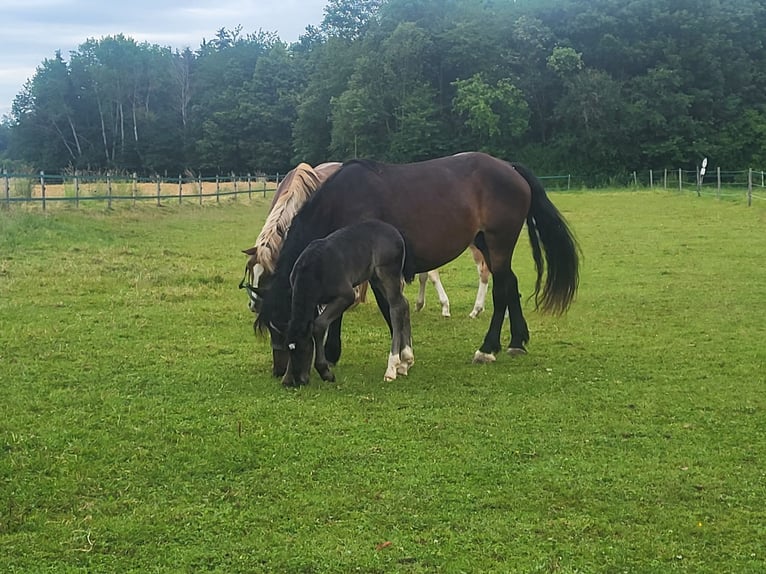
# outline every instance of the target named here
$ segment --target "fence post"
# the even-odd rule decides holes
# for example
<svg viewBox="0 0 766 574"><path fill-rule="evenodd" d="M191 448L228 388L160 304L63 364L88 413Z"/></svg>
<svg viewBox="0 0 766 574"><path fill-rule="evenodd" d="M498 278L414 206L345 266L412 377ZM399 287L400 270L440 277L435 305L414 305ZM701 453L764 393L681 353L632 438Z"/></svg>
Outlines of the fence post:
<svg viewBox="0 0 766 574"><path fill-rule="evenodd" d="M216 182L216 202L218 203L220 200L220 179L219 175L216 175L215 184Z"/></svg>
<svg viewBox="0 0 766 574"><path fill-rule="evenodd" d="M231 173L233 181L234 198L235 202L238 198L238 186L236 174L233 172Z"/></svg>
<svg viewBox="0 0 766 574"><path fill-rule="evenodd" d="M178 176L178 196L179 206L182 203L183 185L182 175L180 173Z"/></svg>
<svg viewBox="0 0 766 574"><path fill-rule="evenodd" d="M650 189L652 189L654 188L653 177L653 171L651 168L649 171Z"/></svg>
<svg viewBox="0 0 766 574"><path fill-rule="evenodd" d="M4 195L6 202L7 207L10 208L10 189L9 176L7 171L4 167L3 169L4 191Z"/></svg>
<svg viewBox="0 0 766 574"><path fill-rule="evenodd" d="M682 170L680 167L678 170L678 178L679 192L682 192Z"/></svg>
<svg viewBox="0 0 766 574"><path fill-rule="evenodd" d="M750 207L752 203L752 168L748 168L748 184L747 203L748 207Z"/></svg>
<svg viewBox="0 0 766 574"><path fill-rule="evenodd" d="M110 172L107 172L107 195L108 209L111 209L112 205L112 185L111 176Z"/></svg>
<svg viewBox="0 0 766 574"><path fill-rule="evenodd" d="M138 188L137 175L138 174L134 171L132 175L132 184L133 182L132 193L133 207L135 207L136 203L136 199Z"/></svg>
<svg viewBox="0 0 766 574"><path fill-rule="evenodd" d="M157 201L157 206L160 207L161 205L161 180L159 174L156 174L156 185L157 191L156 195Z"/></svg>
<svg viewBox="0 0 766 574"><path fill-rule="evenodd" d="M79 208L80 185L78 172L76 171L75 170L74 179L75 202L75 208Z"/></svg>
<svg viewBox="0 0 766 574"><path fill-rule="evenodd" d="M252 187L251 174L249 173L247 174L247 178L248 196L249 200L252 200Z"/></svg>
<svg viewBox="0 0 766 574"><path fill-rule="evenodd" d="M45 179L44 172L40 171L41 194L42 200L42 210L45 211L46 209L46 196Z"/></svg>
<svg viewBox="0 0 766 574"><path fill-rule="evenodd" d="M199 204L202 205L203 201L203 183L202 179L201 170L198 175L198 179L199 199Z"/></svg>
<svg viewBox="0 0 766 574"><path fill-rule="evenodd" d="M571 188L571 174L568 174L567 179L568 181L567 186L567 190L570 190Z"/></svg>
<svg viewBox="0 0 766 574"><path fill-rule="evenodd" d="M721 173L720 166L717 166L716 172L717 176L717 187L716 198L720 200L721 186Z"/></svg>

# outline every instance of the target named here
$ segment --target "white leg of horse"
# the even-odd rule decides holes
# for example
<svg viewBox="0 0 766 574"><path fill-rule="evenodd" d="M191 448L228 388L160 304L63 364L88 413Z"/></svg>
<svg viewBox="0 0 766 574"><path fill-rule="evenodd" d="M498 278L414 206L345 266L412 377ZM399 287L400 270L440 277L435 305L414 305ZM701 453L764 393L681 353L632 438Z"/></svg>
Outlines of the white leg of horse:
<svg viewBox="0 0 766 574"><path fill-rule="evenodd" d="M440 280L438 270L433 270L428 272L428 277L434 285L437 292L440 303L442 307L442 317L450 317L450 303L447 295Z"/></svg>
<svg viewBox="0 0 766 574"><path fill-rule="evenodd" d="M416 303L416 311L421 311L425 304L425 295L426 285L428 278L428 273L418 273L419 285L419 289L417 298Z"/></svg>
<svg viewBox="0 0 766 574"><path fill-rule="evenodd" d="M415 362L413 349L410 345L406 345L402 350L400 354L400 363L396 370L398 374L406 376L409 370Z"/></svg>
<svg viewBox="0 0 766 574"><path fill-rule="evenodd" d="M401 362L399 354L395 354L391 353L389 355L387 368L384 377L384 381L394 381L397 377L397 370Z"/></svg>
<svg viewBox="0 0 766 574"><path fill-rule="evenodd" d="M477 294L475 302L473 309L469 315L470 318L476 318L480 313L484 311L486 295L488 291L488 283L480 279L478 287Z"/></svg>
<svg viewBox="0 0 766 574"><path fill-rule="evenodd" d="M470 248L474 261L476 265L480 280L473 310L469 315L470 318L475 318L485 309L485 302L488 286L490 272L483 255L475 246L471 245Z"/></svg>
<svg viewBox="0 0 766 574"><path fill-rule="evenodd" d="M485 364L495 362L496 358L494 354L490 353L485 353L479 350L474 353L473 363L478 364Z"/></svg>

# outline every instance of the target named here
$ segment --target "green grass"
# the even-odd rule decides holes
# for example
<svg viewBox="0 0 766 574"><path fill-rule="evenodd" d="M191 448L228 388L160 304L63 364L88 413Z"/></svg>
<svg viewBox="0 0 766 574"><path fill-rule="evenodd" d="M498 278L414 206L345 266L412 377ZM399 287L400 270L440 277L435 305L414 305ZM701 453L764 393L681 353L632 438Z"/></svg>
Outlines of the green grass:
<svg viewBox="0 0 766 574"><path fill-rule="evenodd" d="M408 378L383 383L389 334L373 302L356 308L344 320L344 354L333 385L313 374L310 386L291 392L270 377L269 343L254 337L245 295L236 288L245 261L239 250L253 244L269 202L222 202L221 206L125 207L113 211L56 209L47 216L21 209L0 212L0 562L7 572L533 572L627 572L754 573L766 570L766 469L766 345L764 205L655 192L583 192L552 195L578 235L585 256L578 300L565 318L543 317L524 304L533 339L526 357L500 356L494 365L471 365L489 319L468 320L478 280L468 254L441 270L454 317L442 320L435 294L429 286L427 308L412 315L416 362ZM513 262L526 295L533 284L533 263L524 240Z"/></svg>

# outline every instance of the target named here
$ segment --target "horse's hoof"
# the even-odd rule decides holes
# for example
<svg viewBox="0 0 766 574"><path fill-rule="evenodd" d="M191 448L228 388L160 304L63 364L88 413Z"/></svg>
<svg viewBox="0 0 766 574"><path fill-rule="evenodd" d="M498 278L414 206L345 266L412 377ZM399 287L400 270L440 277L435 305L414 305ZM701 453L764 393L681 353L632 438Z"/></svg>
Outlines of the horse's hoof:
<svg viewBox="0 0 766 574"><path fill-rule="evenodd" d="M418 311L418 312L422 310L424 306L424 303L417 303L416 306L416 311Z"/></svg>
<svg viewBox="0 0 766 574"><path fill-rule="evenodd" d="M450 312L448 311L442 311L442 317L446 318L450 318L451 316Z"/></svg>
<svg viewBox="0 0 766 574"><path fill-rule="evenodd" d="M396 380L396 374L395 372L392 376L388 373L387 372L384 376L384 382L390 382Z"/></svg>
<svg viewBox="0 0 766 574"><path fill-rule="evenodd" d="M479 315L483 310L484 309L475 309L470 313L469 314L469 318L476 319Z"/></svg>
<svg viewBox="0 0 766 574"><path fill-rule="evenodd" d="M477 350L473 358L473 364L485 364L495 362L497 358L493 354L481 352L480 350Z"/></svg>
<svg viewBox="0 0 766 574"><path fill-rule="evenodd" d="M527 353L526 349L522 347L509 347L507 350L507 354L511 355L512 356L517 356L526 355Z"/></svg>

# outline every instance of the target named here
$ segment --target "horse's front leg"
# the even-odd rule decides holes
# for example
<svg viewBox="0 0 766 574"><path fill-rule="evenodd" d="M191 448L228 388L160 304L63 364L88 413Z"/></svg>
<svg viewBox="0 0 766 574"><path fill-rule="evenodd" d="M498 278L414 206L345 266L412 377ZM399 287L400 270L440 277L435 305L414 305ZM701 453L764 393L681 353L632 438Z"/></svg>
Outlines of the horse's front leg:
<svg viewBox="0 0 766 574"><path fill-rule="evenodd" d="M315 346L315 358L314 365L321 378L326 381L335 382L335 377L325 354L325 340L327 336L329 326L337 319L342 316L343 312L353 305L355 297L352 290L337 297L328 303L324 309L317 317L314 322L312 334L314 338Z"/></svg>

